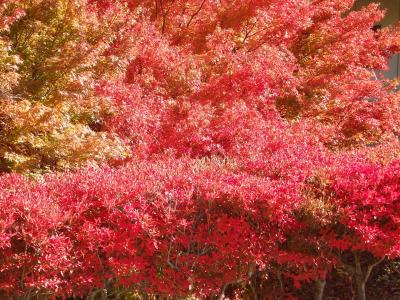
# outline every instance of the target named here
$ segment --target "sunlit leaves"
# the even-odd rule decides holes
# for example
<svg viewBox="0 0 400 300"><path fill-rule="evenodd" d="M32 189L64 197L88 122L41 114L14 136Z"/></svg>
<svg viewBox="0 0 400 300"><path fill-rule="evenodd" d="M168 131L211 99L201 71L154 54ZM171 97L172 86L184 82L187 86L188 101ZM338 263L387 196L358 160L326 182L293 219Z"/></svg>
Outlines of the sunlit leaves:
<svg viewBox="0 0 400 300"><path fill-rule="evenodd" d="M361 251L380 257L398 255L399 218L398 213L399 93L394 82L378 79L391 54L399 50L397 27L374 32L371 28L383 15L375 5L349 13L353 1L277 1L204 1L58 0L10 1L2 3L0 17L0 171L34 174L37 181L13 174L0 177L0 291L14 297L42 292L61 297L72 294L82 296L110 286L146 293L182 297L193 295L203 298L217 295L228 285L235 286L239 295L257 271L266 280L278 275L296 287L303 282L323 277L341 262L341 251Z"/></svg>

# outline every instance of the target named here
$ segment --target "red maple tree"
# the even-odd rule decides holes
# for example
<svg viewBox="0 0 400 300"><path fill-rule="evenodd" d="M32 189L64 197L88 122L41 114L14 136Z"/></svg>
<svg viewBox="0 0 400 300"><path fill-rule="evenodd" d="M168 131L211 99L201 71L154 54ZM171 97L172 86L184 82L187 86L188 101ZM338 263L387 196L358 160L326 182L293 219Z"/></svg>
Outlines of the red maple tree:
<svg viewBox="0 0 400 300"><path fill-rule="evenodd" d="M360 300L365 299L365 286L373 267L384 258L393 259L399 256L400 206L399 95L394 82L380 78L389 57L399 51L398 27L391 27L375 31L371 28L384 16L376 4L350 12L354 1L324 0L247 0L224 1L204 0L78 0L36 1L9 0L1 2L0 71L4 83L0 84L0 163L5 164L3 171L18 171L26 174L3 174L0 179L0 296L5 297L116 295L130 292L173 297L220 297L262 299L275 296L290 297L284 284L294 286L313 280L322 283L331 269L345 267L354 276ZM279 290L265 286L276 277L281 283ZM322 298L323 283L315 294Z"/></svg>

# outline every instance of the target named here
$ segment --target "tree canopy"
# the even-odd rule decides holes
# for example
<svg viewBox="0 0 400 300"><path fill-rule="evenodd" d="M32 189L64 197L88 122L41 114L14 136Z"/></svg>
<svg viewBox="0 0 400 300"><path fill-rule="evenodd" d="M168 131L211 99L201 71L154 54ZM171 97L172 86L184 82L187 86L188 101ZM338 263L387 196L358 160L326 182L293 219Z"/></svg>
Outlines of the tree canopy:
<svg viewBox="0 0 400 300"><path fill-rule="evenodd" d="M234 299L268 299L301 297L299 290L311 282L321 283L314 294L322 297L324 282L335 272L344 272L353 278L358 299L365 299L367 282L374 268L383 261L395 261L400 255L400 96L397 81L382 78L390 57L400 51L400 26L372 29L385 14L376 3L352 12L352 0L66 0L5 0L0 3L0 297L13 299L19 297L116 296L158 295L162 297L214 297Z"/></svg>

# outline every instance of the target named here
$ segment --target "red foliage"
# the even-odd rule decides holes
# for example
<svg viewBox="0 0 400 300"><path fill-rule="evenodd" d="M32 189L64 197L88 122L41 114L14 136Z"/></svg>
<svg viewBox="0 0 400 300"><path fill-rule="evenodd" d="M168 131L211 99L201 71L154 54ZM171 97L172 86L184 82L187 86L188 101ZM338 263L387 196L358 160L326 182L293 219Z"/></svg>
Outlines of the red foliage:
<svg viewBox="0 0 400 300"><path fill-rule="evenodd" d="M350 248L354 251L360 250L369 252L378 257L386 256L393 257L399 256L400 252L399 236L400 232L400 200L400 161L396 161L386 166L382 167L376 164L366 163L352 163L339 169L336 173L332 185L333 201L334 205L338 207L338 222L347 228L346 232L338 233L335 238L336 241L331 243L334 247L345 248Z"/></svg>
<svg viewBox="0 0 400 300"><path fill-rule="evenodd" d="M100 169L90 168L71 173L52 174L35 181L15 174L0 176L0 292L9 297L48 292L58 296L85 295L108 284L151 293L175 296L196 295L202 297L218 294L225 285L247 284L255 271L270 272L283 269L285 276L293 279L294 284L324 276L338 261L335 250L365 251L377 257L400 256L400 174L399 151L389 156L380 154L379 147L398 147L399 96L391 82L376 79L375 72L387 68L387 58L399 48L396 29L386 29L376 34L370 27L383 16L375 5L345 15L354 1L282 1L278 0L258 1L124 1L84 1L88 15L114 33L113 45L102 52L122 70L107 79L95 80L93 93L112 104L112 112L102 120L102 129L121 140L131 149L130 157ZM18 18L19 11L0 20L3 27L11 24L8 18ZM107 23L113 15L120 15L122 22Z"/></svg>

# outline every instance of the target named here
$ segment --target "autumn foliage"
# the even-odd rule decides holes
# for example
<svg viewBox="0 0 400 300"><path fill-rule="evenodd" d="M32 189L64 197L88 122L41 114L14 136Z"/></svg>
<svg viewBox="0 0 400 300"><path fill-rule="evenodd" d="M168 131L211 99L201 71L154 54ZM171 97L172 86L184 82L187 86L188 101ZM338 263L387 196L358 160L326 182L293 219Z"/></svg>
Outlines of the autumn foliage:
<svg viewBox="0 0 400 300"><path fill-rule="evenodd" d="M339 271L353 278L357 299L365 299L368 280L376 265L394 262L400 255L400 96L396 81L382 78L390 57L400 51L400 28L395 26L376 30L371 28L385 16L376 3L352 12L353 0L236 0L232 1L196 0L0 0L0 245L0 299L20 299L86 297L93 299L134 299L154 296L175 298L196 297L203 299L294 299L315 282L317 288L309 289L305 299L321 299L328 277Z"/></svg>

